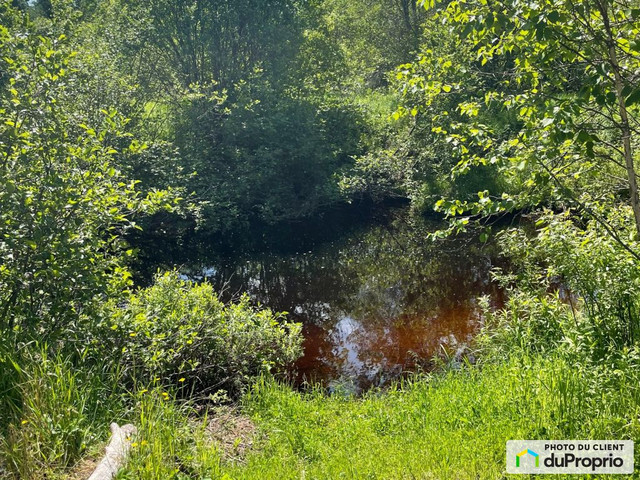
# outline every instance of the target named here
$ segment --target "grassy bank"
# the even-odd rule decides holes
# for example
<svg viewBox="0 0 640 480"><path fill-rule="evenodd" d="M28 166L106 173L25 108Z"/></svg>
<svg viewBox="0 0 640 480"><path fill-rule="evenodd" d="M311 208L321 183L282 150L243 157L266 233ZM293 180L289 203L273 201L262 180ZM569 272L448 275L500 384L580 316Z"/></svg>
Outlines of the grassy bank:
<svg viewBox="0 0 640 480"><path fill-rule="evenodd" d="M382 394L371 393L362 400L327 398L319 394L302 396L268 382L258 386L247 402L253 417L269 435L263 450L249 456L246 465L228 470L232 478L328 478L389 479L393 478L486 479L503 478L505 469L505 442L510 439L619 438L637 438L640 433L640 376L637 371L621 370L618 388L603 390L586 370L579 371L563 360L519 357L507 363L478 368L473 367L430 378L417 378L400 389Z"/></svg>
<svg viewBox="0 0 640 480"><path fill-rule="evenodd" d="M271 380L261 380L245 398L242 409L256 425L257 430L248 442L253 446L239 455L236 448L225 452L220 442L207 442L207 424L212 419L202 418L196 423L167 403L153 409L156 425L145 426L145 445L137 448L131 463L121 478L162 478L175 469L167 478L292 479L505 479L505 441L512 439L637 439L640 435L640 375L635 358L620 359L617 365L601 366L600 371L577 368L565 359L518 356L507 362L481 367L466 367L443 374L415 378L400 387L384 392L371 392L361 399L326 395L318 391L302 395ZM595 478L576 475L557 478ZM238 436L237 445L248 440Z"/></svg>
<svg viewBox="0 0 640 480"><path fill-rule="evenodd" d="M259 380L231 415L217 408L207 411L175 399L169 389L142 389L128 399L105 397L113 419L135 422L139 430L128 466L117 477L123 479L197 478L254 479L505 479L505 441L511 439L636 439L640 437L640 371L636 355L621 356L615 364L591 368L579 368L565 358L515 355L509 361L476 366L468 366L438 374L418 376L384 392L371 391L362 398L329 396L318 390L303 394L266 377ZM108 429L104 414L84 404L81 396L92 389L81 378L66 386L54 381L41 392L57 392L72 397L68 400L47 399L48 411L32 409L12 435L23 434L32 462L24 465L22 478L83 478L98 457ZM62 456L72 439L83 451L84 458L57 469L44 462L56 446ZM48 420L63 419L62 427L75 436L52 439L38 433ZM49 365L63 377L70 375L53 364ZM24 459L27 449L12 452ZM65 458L58 456L60 466ZM569 476L565 478L595 478Z"/></svg>

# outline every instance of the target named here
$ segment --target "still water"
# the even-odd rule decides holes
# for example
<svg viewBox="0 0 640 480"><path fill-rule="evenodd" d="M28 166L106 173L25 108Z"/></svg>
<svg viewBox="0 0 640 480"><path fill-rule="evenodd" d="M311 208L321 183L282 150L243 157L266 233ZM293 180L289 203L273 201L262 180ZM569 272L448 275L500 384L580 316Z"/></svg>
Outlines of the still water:
<svg viewBox="0 0 640 480"><path fill-rule="evenodd" d="M494 307L502 305L501 291L490 281L490 271L498 262L490 245L483 245L471 236L452 238L434 243L426 239L427 233L439 227L436 223L414 218L398 210L381 224L354 229L348 235L291 253L264 253L220 262L216 265L184 272L193 278L208 278L227 301L246 291L257 304L288 313L290 318L303 324L304 353L292 370L292 376L299 385L307 381L320 382L331 390L342 389L357 391L384 384L419 366L428 368L430 359L445 352L449 355L461 355L481 326L482 318L477 298L486 294Z"/></svg>

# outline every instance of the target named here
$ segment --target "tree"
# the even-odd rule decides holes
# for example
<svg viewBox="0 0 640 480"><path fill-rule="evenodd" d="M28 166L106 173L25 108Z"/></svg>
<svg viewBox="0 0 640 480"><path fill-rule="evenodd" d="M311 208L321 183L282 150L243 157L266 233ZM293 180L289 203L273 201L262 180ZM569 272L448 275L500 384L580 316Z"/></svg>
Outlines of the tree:
<svg viewBox="0 0 640 480"><path fill-rule="evenodd" d="M103 110L101 125L86 125L72 107L77 78L71 67L72 52L67 49L65 37L49 38L32 34L32 25L24 13L13 9L7 0L0 4L1 24L13 27L0 26L0 55L4 73L0 98L0 276L0 331L7 339L12 332L24 340L36 336L45 339L76 331L81 320L91 320L95 305L109 294L118 294L130 281L125 259L132 253L123 241L122 233L135 227L133 216L172 202L167 191L152 192L144 199L136 190L136 182L127 178L116 168L114 158L119 152L111 145L128 135L123 131L126 121L113 110ZM134 151L143 147L130 139L128 149Z"/></svg>
<svg viewBox="0 0 640 480"><path fill-rule="evenodd" d="M140 35L144 42L141 46L171 66L177 67L176 78L183 89L195 84L208 85L214 82L225 89L259 66L275 74L287 68L286 62L294 57L301 38L301 30L296 13L300 2L293 0L251 2L244 0L153 0L145 3L132 0L122 0L121 5L126 8L137 18L142 19Z"/></svg>
<svg viewBox="0 0 640 480"><path fill-rule="evenodd" d="M416 111L425 110L441 97L456 96L458 100L452 108L439 112L440 120L456 114L464 118L455 122L443 121L432 129L456 147L457 164L453 174L463 174L476 165L498 165L505 178L510 179L511 191L501 192L480 191L475 202L441 200L439 207L454 216L510 210L540 203L542 191L552 202L570 204L605 223L598 210L626 190L634 212L636 231L640 233L640 219L634 151L637 143L640 57L640 10L633 0L614 1L592 0L581 2L566 0L558 2L462 0L435 6L439 17L475 56L474 62L466 66L483 78L488 88L473 91L460 77L461 64L436 58L426 51L424 57L440 66L434 76L414 64L402 74L406 87L421 92L421 101L414 105ZM500 111L502 116L514 115L517 122L486 121L488 111ZM620 179L620 172L627 178L623 183Z"/></svg>

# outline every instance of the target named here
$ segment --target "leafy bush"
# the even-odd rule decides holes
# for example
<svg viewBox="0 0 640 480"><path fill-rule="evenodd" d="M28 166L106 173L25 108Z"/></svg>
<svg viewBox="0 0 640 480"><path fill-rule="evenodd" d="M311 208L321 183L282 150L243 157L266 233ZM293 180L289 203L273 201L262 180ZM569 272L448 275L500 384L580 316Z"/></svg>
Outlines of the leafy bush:
<svg viewBox="0 0 640 480"><path fill-rule="evenodd" d="M529 292L514 289L509 292L509 297L504 309L496 312L489 309L487 303L485 311L485 322L483 333L477 341L483 351L483 360L500 358L507 359L515 353L547 353L555 351L561 344L567 333L567 327L572 323L570 306L563 303L557 295L545 295L538 297L534 296Z"/></svg>
<svg viewBox="0 0 640 480"><path fill-rule="evenodd" d="M327 206L339 202L341 198L334 176L337 171L351 163L351 155L362 153L358 138L367 130L363 117L357 106L349 103L292 98L265 82L264 77L257 76L237 85L225 96L218 92L203 91L183 100L170 118L174 125L173 140L181 153L185 168L197 172L190 180L187 189L196 192L201 211L203 232L231 234L239 232L251 236L250 225L254 222L273 224L307 217Z"/></svg>
<svg viewBox="0 0 640 480"><path fill-rule="evenodd" d="M3 159L0 172L0 334L15 335L19 343L34 338L64 338L67 343L83 334L82 320L91 323L100 300L108 295L117 295L128 282L127 258L131 253L122 237L123 233L136 227L134 217L153 212L161 205L171 203L166 191L149 193L145 198L136 190L136 182L128 178L117 168L116 157L121 154L113 144L117 139L131 155L141 149L141 144L131 141L125 130L127 121L115 111L102 109L99 123L91 123L74 108L74 93L78 80L72 61L73 55L64 36L53 38L36 34L34 25L6 1L0 2L0 25L14 25L12 29L0 26L0 155Z"/></svg>
<svg viewBox="0 0 640 480"><path fill-rule="evenodd" d="M486 334L493 350L506 352L515 347L521 347L530 352L549 351L563 345L576 352L581 352L595 361L638 345L640 338L640 269L633 252L638 252L637 241L632 240L634 229L629 208L623 207L608 212L598 220L585 222L568 211L561 214L546 212L538 218L536 234L530 235L521 229L504 231L500 239L505 252L512 260L511 273L499 272L496 276L510 291L507 306L503 312L489 313ZM604 229L603 221L618 234L615 239Z"/></svg>
<svg viewBox="0 0 640 480"><path fill-rule="evenodd" d="M301 353L301 329L299 324L287 322L282 314L274 314L269 310L256 310L251 307L247 296L243 296L239 303L226 305L219 300L209 283L196 284L180 279L176 272L157 275L154 285L131 295L125 306L112 301L107 307L108 315L103 325L100 352L104 347L115 354L123 369L123 373L130 381L148 384L158 380L184 383L210 390L221 386L233 393L241 391L249 379L276 366L282 366L296 359Z"/></svg>

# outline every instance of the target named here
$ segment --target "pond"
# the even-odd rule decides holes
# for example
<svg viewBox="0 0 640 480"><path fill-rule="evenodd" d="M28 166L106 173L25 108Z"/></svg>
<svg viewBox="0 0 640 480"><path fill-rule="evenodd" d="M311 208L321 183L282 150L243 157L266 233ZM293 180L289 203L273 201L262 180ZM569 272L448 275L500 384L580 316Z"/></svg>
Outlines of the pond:
<svg viewBox="0 0 640 480"><path fill-rule="evenodd" d="M473 236L460 236L433 243L427 239L427 233L438 228L438 223L413 217L403 210L395 210L382 223L354 228L346 235L311 246L306 241L304 250L285 253L264 253L234 257L205 267L186 269L185 273L193 279L206 278L214 284L225 300L231 300L246 291L256 304L278 311L287 311L291 319L303 323L304 353L291 371L295 383L319 382L331 390L344 389L357 392L376 386L381 386L416 368L428 368L434 355L460 356L483 323L477 297L487 295L494 309L502 304L502 293L490 278L490 272L499 262L491 245L482 244Z"/></svg>

